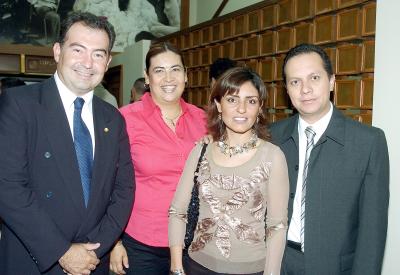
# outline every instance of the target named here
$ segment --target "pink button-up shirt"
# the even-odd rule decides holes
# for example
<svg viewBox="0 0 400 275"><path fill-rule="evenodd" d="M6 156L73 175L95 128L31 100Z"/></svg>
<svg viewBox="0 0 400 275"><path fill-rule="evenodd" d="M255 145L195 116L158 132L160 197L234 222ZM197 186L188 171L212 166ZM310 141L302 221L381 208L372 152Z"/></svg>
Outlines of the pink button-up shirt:
<svg viewBox="0 0 400 275"><path fill-rule="evenodd" d="M125 119L131 147L131 154L135 169L136 190L134 206L125 232L138 241L151 246L168 247L168 210L182 172L186 160L196 141L206 134L206 119L204 111L182 100L180 102L182 114L176 124L176 129L175 133L166 125L161 116L161 111L152 99L150 93L146 93L141 101L125 106L120 110Z"/></svg>

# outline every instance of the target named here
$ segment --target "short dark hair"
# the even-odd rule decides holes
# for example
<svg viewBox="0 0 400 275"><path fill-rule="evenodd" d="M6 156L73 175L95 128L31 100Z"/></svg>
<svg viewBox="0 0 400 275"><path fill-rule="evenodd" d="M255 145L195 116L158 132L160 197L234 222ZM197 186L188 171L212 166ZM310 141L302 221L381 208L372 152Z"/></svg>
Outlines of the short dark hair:
<svg viewBox="0 0 400 275"><path fill-rule="evenodd" d="M149 50L146 55L145 62L146 67L145 69L147 74L149 73L149 69L151 64L151 58L158 55L159 54L164 53L170 51L176 54L180 57L183 67L186 69L183 56L181 52L177 47L172 44L168 42L163 42L159 43L155 43L151 45Z"/></svg>
<svg viewBox="0 0 400 275"><path fill-rule="evenodd" d="M137 94L142 95L146 92L147 89L146 88L144 84L145 84L145 78L143 77L136 79L133 85L133 86L135 89L137 93Z"/></svg>
<svg viewBox="0 0 400 275"><path fill-rule="evenodd" d="M26 85L26 83L22 80L18 78L10 77L5 77L0 80L1 84L1 90L3 90L14 87Z"/></svg>
<svg viewBox="0 0 400 275"><path fill-rule="evenodd" d="M211 81L212 77L213 78L216 80L227 70L237 66L237 62L228 58L218 58L211 64L209 72L209 80Z"/></svg>
<svg viewBox="0 0 400 275"><path fill-rule="evenodd" d="M218 140L226 134L226 127L224 123L221 123L217 106L215 102L216 101L220 103L223 96L230 94L234 94L239 92L240 88L245 82L249 82L257 89L261 106L261 112L259 115L258 120L253 126L255 131L259 138L269 141L270 139L270 134L268 128L268 121L264 104L267 98L267 90L260 76L249 68L243 67L235 67L225 72L217 81L212 89L210 99L207 110L208 118L208 130L214 140Z"/></svg>
<svg viewBox="0 0 400 275"><path fill-rule="evenodd" d="M61 24L60 33L58 41L62 46L64 44L67 38L67 34L70 28L76 23L81 23L86 26L93 29L98 30L102 30L106 32L108 36L109 42L108 54L110 54L114 44L116 35L112 24L108 22L107 17L97 16L91 13L85 12L71 12Z"/></svg>
<svg viewBox="0 0 400 275"><path fill-rule="evenodd" d="M286 56L285 56L282 68L282 74L284 83L286 86L286 75L285 68L288 61L292 58L301 54L314 53L318 54L321 58L323 62L323 66L329 77L333 76L333 71L331 62L329 57L325 51L319 46L311 44L309 44L303 43L305 44L300 44L290 49Z"/></svg>

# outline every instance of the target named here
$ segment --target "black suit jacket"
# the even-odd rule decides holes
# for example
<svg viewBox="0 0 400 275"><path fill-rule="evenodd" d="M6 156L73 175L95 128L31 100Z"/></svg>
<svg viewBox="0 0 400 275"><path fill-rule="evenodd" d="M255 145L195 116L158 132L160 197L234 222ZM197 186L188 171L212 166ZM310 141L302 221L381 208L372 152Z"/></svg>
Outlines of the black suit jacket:
<svg viewBox="0 0 400 275"><path fill-rule="evenodd" d="M305 266L306 274L314 275L318 274L331 275L335 274L374 275L380 274L386 238L389 195L389 165L387 145L383 131L377 128L364 125L345 117L341 112L334 108L331 120L325 132L318 141L311 152L307 178L307 182L305 230ZM285 154L288 164L290 185L289 212L289 222L291 218L298 174L298 135L298 114L288 119L275 123L271 128L273 139L278 144Z"/></svg>
<svg viewBox="0 0 400 275"><path fill-rule="evenodd" d="M133 202L134 184L134 176L128 139L123 118L115 108L94 96L93 101L93 113L95 137L95 152L89 205L85 208L79 171L71 132L54 79L50 78L42 83L8 90L0 98L0 215L5 222L0 243L0 275L27 274L63 274L57 260L69 249L71 243L88 242L102 244L95 252L102 262L93 274L108 274L107 254L115 241L123 230L129 217Z"/></svg>

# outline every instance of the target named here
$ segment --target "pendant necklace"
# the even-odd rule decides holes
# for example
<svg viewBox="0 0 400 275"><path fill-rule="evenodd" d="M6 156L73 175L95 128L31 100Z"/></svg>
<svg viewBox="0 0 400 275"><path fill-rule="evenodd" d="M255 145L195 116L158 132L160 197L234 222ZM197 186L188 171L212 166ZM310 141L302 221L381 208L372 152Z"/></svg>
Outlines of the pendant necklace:
<svg viewBox="0 0 400 275"><path fill-rule="evenodd" d="M175 129L176 125L175 119L176 120L180 117L182 110L180 109L178 114L173 118L170 118L163 114L162 113L162 117L170 123Z"/></svg>
<svg viewBox="0 0 400 275"><path fill-rule="evenodd" d="M217 143L217 148L218 146L221 152L229 157L246 152L252 149L256 148L258 139L258 137L254 130L252 136L249 141L243 144L239 144L234 146L229 146L229 144L227 144L226 139L225 137L221 137L221 138Z"/></svg>

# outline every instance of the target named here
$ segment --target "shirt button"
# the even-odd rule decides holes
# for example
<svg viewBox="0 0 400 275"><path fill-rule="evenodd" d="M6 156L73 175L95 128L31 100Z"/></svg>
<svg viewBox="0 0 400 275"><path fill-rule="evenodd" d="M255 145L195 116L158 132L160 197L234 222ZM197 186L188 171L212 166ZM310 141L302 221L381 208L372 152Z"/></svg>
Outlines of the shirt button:
<svg viewBox="0 0 400 275"><path fill-rule="evenodd" d="M45 158L48 159L51 157L51 153L49 152L45 152L44 155Z"/></svg>

